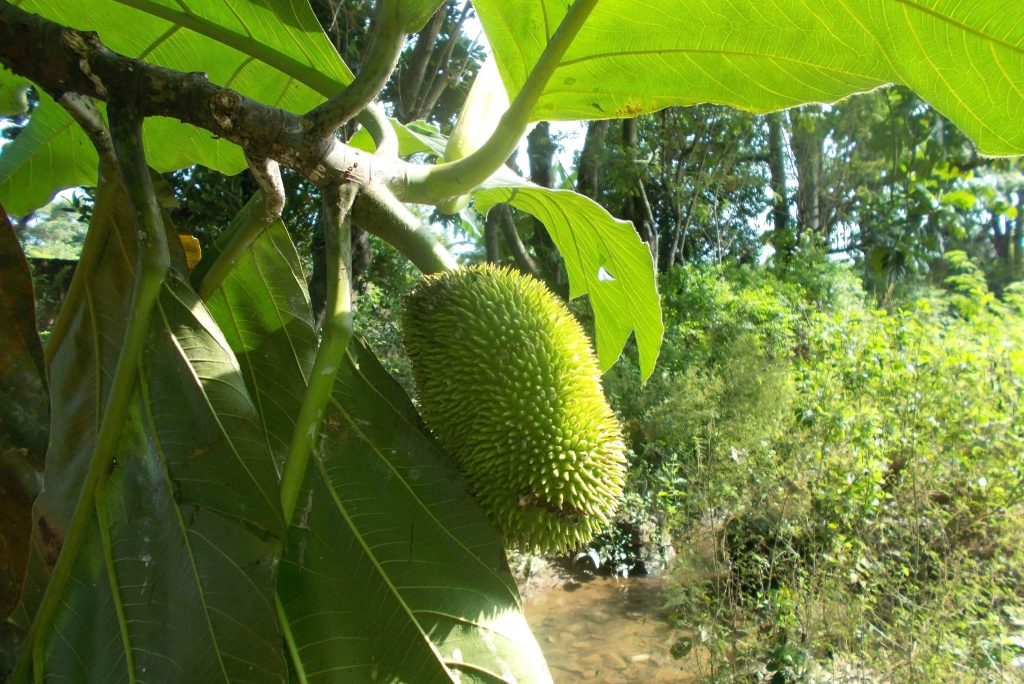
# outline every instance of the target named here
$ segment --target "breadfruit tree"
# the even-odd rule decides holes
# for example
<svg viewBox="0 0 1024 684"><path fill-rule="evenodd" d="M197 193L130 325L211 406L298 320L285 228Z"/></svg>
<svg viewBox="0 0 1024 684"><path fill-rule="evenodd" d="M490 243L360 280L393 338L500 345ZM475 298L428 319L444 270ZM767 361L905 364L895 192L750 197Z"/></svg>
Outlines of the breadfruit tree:
<svg viewBox="0 0 1024 684"><path fill-rule="evenodd" d="M600 396L598 372L612 365L632 332L645 378L654 368L662 331L650 253L634 230L582 195L534 186L502 167L532 121L628 117L674 105L712 101L762 113L900 82L914 89L995 156L1024 153L1024 23L1017 0L851 0L841 2L634 0L474 0L497 67L479 89L508 96L508 110L469 106L450 146L441 136L389 120L377 102L409 34L423 27L441 3L437 0L379 0L371 6L372 32L356 74L339 58L304 0L0 0L0 104L13 114L31 86L39 100L26 129L0 154L0 205L22 216L67 186L96 186L96 202L81 260L45 349L35 334L29 274L6 215L0 215L0 376L1 601L3 650L12 680L129 681L550 681L544 660L523 618L518 593L505 561L505 542L564 549L583 540L611 514L622 468L619 430ZM471 201L480 212L504 202L538 218L564 256L572 298L588 294L595 316L596 360L563 306L521 276L486 269L428 278L405 321L427 421L352 331L348 232L356 225L390 242L427 275L458 270L457 262L406 205L425 204L455 210ZM262 188L192 270L165 210L159 173L195 164L231 175L249 166ZM327 313L318 330L295 248L282 223L281 166L291 167L321 188L328 270ZM362 132L344 139L351 120Z"/></svg>

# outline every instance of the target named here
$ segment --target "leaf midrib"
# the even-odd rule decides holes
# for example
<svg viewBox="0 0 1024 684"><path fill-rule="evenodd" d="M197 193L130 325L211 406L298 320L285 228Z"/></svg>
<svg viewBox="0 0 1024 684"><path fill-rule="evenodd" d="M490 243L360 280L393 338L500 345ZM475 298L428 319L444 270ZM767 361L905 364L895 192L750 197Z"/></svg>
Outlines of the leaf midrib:
<svg viewBox="0 0 1024 684"><path fill-rule="evenodd" d="M330 97L348 84L335 79L296 59L270 47L248 35L243 35L202 18L185 10L176 10L156 3L151 0L114 0L118 3L180 26L230 47L245 55L250 55L309 86L325 97Z"/></svg>
<svg viewBox="0 0 1024 684"><path fill-rule="evenodd" d="M404 486L410 497L414 499L420 508L439 529L443 531L448 537L468 554L472 559L497 580L504 590L509 590L508 586L497 572L487 564L469 547L456 535L451 532L437 517L428 505L426 505L418 493L409 486L405 478L396 470L391 462L376 445L372 438L362 430L356 420L352 418L337 399L331 397L331 404L342 414L362 440L371 447L377 456ZM362 377L382 401L392 409L404 425L419 433L420 427L409 423L405 415L392 404L362 372L349 356L348 361L351 368ZM513 592L509 591L515 604L521 607L518 598Z"/></svg>
<svg viewBox="0 0 1024 684"><path fill-rule="evenodd" d="M443 668L450 681L455 681L449 669L445 664L445 660L416 617L415 612L405 600L401 593L381 566L379 560L350 516L326 470L323 462L319 459L314 459L317 472L329 494L337 510L342 517L365 554L374 567L378 576L386 585L390 593L406 615L433 655L437 663Z"/></svg>

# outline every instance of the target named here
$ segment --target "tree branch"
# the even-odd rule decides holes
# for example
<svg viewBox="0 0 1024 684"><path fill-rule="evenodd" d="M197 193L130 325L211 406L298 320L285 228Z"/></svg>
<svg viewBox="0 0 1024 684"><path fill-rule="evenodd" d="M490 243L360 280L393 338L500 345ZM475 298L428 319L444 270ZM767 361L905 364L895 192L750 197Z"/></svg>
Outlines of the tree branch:
<svg viewBox="0 0 1024 684"><path fill-rule="evenodd" d="M265 200L264 205L263 222L268 225L280 218L285 205L285 190L278 163L271 159L255 159L247 150L245 154L251 174L263 193Z"/></svg>
<svg viewBox="0 0 1024 684"><path fill-rule="evenodd" d="M457 269L458 264L450 253L392 193L378 183L371 183L365 186L357 198L353 208L353 221L357 226L387 241L413 262L424 274Z"/></svg>
<svg viewBox="0 0 1024 684"><path fill-rule="evenodd" d="M310 134L302 118L279 109L263 105L236 92L213 84L201 73L182 73L126 57L107 48L94 33L66 28L0 0L0 63L37 84L58 99L68 91L108 102L111 93L130 94L140 115L171 117L209 131L240 146L256 158L276 159L308 175L312 174L317 163L329 150L332 141Z"/></svg>
<svg viewBox="0 0 1024 684"><path fill-rule="evenodd" d="M93 100L77 93L69 92L61 96L57 101L72 117L89 137L101 160L101 164L114 168L117 162L112 139L103 115L96 106Z"/></svg>
<svg viewBox="0 0 1024 684"><path fill-rule="evenodd" d="M335 131L350 120L374 100L386 84L397 65L406 36L402 23L401 0L380 0L369 41L369 45L359 72L351 83L341 92L315 108L306 115L314 132L322 136L333 136Z"/></svg>
<svg viewBox="0 0 1024 684"><path fill-rule="evenodd" d="M377 157L338 142L333 135L325 136L306 118L263 104L210 82L205 74L174 71L121 55L107 48L94 33L71 29L24 11L5 0L0 0L0 64L31 80L58 99L68 91L108 102L110 93L129 94L141 116L165 116L201 128L238 145L254 159L273 159L298 171L315 183L325 184L346 182L364 186L372 181L394 193L402 201L433 204L442 199L471 191L497 169L516 148L532 109L567 48L598 0L576 0L496 131L482 148L462 160L439 165L412 164L401 159Z"/></svg>

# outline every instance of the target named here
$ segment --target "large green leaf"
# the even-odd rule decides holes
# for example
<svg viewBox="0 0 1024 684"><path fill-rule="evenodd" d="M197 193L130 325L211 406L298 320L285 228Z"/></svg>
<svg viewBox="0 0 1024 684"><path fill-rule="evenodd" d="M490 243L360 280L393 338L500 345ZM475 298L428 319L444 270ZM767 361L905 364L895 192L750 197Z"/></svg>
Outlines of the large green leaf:
<svg viewBox="0 0 1024 684"><path fill-rule="evenodd" d="M639 238L631 223L616 219L594 201L571 191L542 188L503 170L473 194L476 208L484 214L495 204L507 203L534 216L542 222L564 258L570 282L570 298L588 294L595 314L596 347L601 368L605 370L615 363L630 333L635 331L642 377L646 379L653 371L664 332L650 249Z"/></svg>
<svg viewBox="0 0 1024 684"><path fill-rule="evenodd" d="M297 253L283 222L279 220L265 228L264 232L243 253L220 286L209 296L206 303L238 358L246 383L253 395L271 449L278 464L287 456L298 410L301 404L315 356L317 343L310 303ZM252 200L240 213L240 225L245 223L252 210L262 214L262 204Z"/></svg>
<svg viewBox="0 0 1024 684"><path fill-rule="evenodd" d="M400 155L405 156L417 154L426 154L440 157L444 156L447 138L441 134L436 127L426 121L415 121L408 124L403 124L394 119L389 119L397 137ZM366 128L361 128L348 140L347 144L358 149L371 152L376 149L375 143Z"/></svg>
<svg viewBox="0 0 1024 684"><path fill-rule="evenodd" d="M0 116L20 116L28 112L27 90L31 83L25 79L5 69L0 68Z"/></svg>
<svg viewBox="0 0 1024 684"><path fill-rule="evenodd" d="M550 682L544 659L522 615L519 597L499 537L464 489L449 460L429 438L404 392L365 348L355 344L337 378L321 453L309 469L281 569L278 589L308 681L438 682L443 681ZM329 609L324 609L323 596L334 597Z"/></svg>
<svg viewBox="0 0 1024 684"><path fill-rule="evenodd" d="M172 272L157 305L126 421L121 427L114 465L99 488L85 541L74 561L50 630L38 634L46 675L71 681L123 681L162 678L178 681L281 681L286 675L273 595L276 564L284 532L272 457L237 361L211 318L186 283ZM134 227L123 187L112 182L101 185L87 245L68 298L51 363L53 424L44 491L37 500L31 564L19 618L24 624L35 611L49 571L68 526L84 470L92 456L98 419L102 412L125 324L134 260Z"/></svg>
<svg viewBox="0 0 1024 684"><path fill-rule="evenodd" d="M40 486L48 433L48 399L42 348L36 330L33 291L29 267L10 222L0 206L0 620L6 620L18 601L28 558L31 527L31 508ZM3 621L0 625L0 679L13 664L5 654L15 651L20 636L12 624Z"/></svg>
<svg viewBox="0 0 1024 684"><path fill-rule="evenodd" d="M256 100L296 112L304 112L346 85L353 77L318 24L306 0L23 0L19 6L68 26L96 31L109 47L124 54L181 71L203 71L213 82L232 88ZM95 184L95 154L84 135L60 107L45 97L24 132L0 154L0 200L14 215L21 215L47 202L54 192L65 187ZM241 150L202 131L168 119L149 119L146 123L147 157L151 166L162 172L198 163L231 175L245 166ZM0 89L8 85L8 79L0 80ZM0 90L0 102L10 94Z"/></svg>
<svg viewBox="0 0 1024 684"><path fill-rule="evenodd" d="M986 154L1024 154L1024 128L1019 124L1024 105L1024 28L1019 0L838 0L832 3L791 0L600 0L548 83L532 114L535 120L614 118L627 117L673 105L714 102L761 113L807 102L828 102L887 83L902 83L913 89L969 134ZM564 0L476 0L474 4L495 54L505 85L514 94L520 89L570 4Z"/></svg>
<svg viewBox="0 0 1024 684"><path fill-rule="evenodd" d="M279 593L287 618L287 631L295 647L295 663L307 681L451 681L454 671L461 670L463 681L550 681L543 659L526 624L499 537L464 490L448 460L425 433L416 412L402 390L366 349L357 344L339 374L319 456L311 462L281 570ZM209 299L209 306L236 352L266 425L283 435L291 435L315 349L311 315L297 257L283 226L275 223L256 239ZM287 445L273 441L272 448L283 450Z"/></svg>

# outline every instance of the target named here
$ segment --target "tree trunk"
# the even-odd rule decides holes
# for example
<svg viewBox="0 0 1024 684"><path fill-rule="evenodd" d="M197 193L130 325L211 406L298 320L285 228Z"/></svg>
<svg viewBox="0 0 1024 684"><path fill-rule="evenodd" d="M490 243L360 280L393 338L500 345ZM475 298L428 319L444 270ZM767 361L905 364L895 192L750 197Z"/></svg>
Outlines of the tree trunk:
<svg viewBox="0 0 1024 684"><path fill-rule="evenodd" d="M504 204L500 204L493 207L488 214L487 221L488 228L493 225L503 238L508 250L512 255L519 270L536 278L543 279L543 275L538 265L529 253L518 233L515 223L511 206Z"/></svg>
<svg viewBox="0 0 1024 684"><path fill-rule="evenodd" d="M553 171L552 173L553 158L556 147L550 136L550 126L548 122L539 122L527 137L531 180L537 184L548 188L552 187Z"/></svg>
<svg viewBox="0 0 1024 684"><path fill-rule="evenodd" d="M1006 224L1004 217L999 214L993 214L989 226L996 259L1008 266L1011 264L1011 229Z"/></svg>
<svg viewBox="0 0 1024 684"><path fill-rule="evenodd" d="M629 162L628 177L629 188L622 211L623 218L630 220L641 239L646 243L651 253L655 270L658 270L658 239L653 215L643 183L643 177L637 164L638 152L638 118L629 118L622 121L622 145L625 157Z"/></svg>
<svg viewBox="0 0 1024 684"><path fill-rule="evenodd" d="M820 107L813 105L790 112L792 147L799 185L796 195L798 237L808 230L825 243L828 237L822 223L820 200L824 127L820 121Z"/></svg>
<svg viewBox="0 0 1024 684"><path fill-rule="evenodd" d="M768 140L768 161L770 173L770 185L773 195L773 223L775 231L781 232L787 229L789 220L788 207L788 200L786 190L785 149L785 141L780 113L774 113L767 116L769 133Z"/></svg>
<svg viewBox="0 0 1024 684"><path fill-rule="evenodd" d="M564 298L568 297L568 282L557 250L542 223L534 219L531 244L536 255L542 278L555 293ZM556 147L550 136L550 127L548 122L540 122L527 137L527 149L530 167L530 177L531 181L544 187L552 187L553 177L553 158Z"/></svg>
<svg viewBox="0 0 1024 684"><path fill-rule="evenodd" d="M490 264L496 264L500 262L500 227L502 210L508 211L507 205L496 205L489 212L486 218L484 226L485 260Z"/></svg>
<svg viewBox="0 0 1024 684"><path fill-rule="evenodd" d="M355 226L351 226L351 269L353 289L356 293L364 293L369 280L365 277L374 256L367 232Z"/></svg>
<svg viewBox="0 0 1024 684"><path fill-rule="evenodd" d="M589 123L583 147L581 151L577 171L576 191L593 199L597 199L600 187L600 179L604 160L605 140L609 125L609 120L597 120Z"/></svg>
<svg viewBox="0 0 1024 684"><path fill-rule="evenodd" d="M1019 278L1022 274L1022 267L1024 267L1024 187L1016 191L1016 204L1017 214L1014 222L1012 244L1013 256L1013 270L1014 278Z"/></svg>

